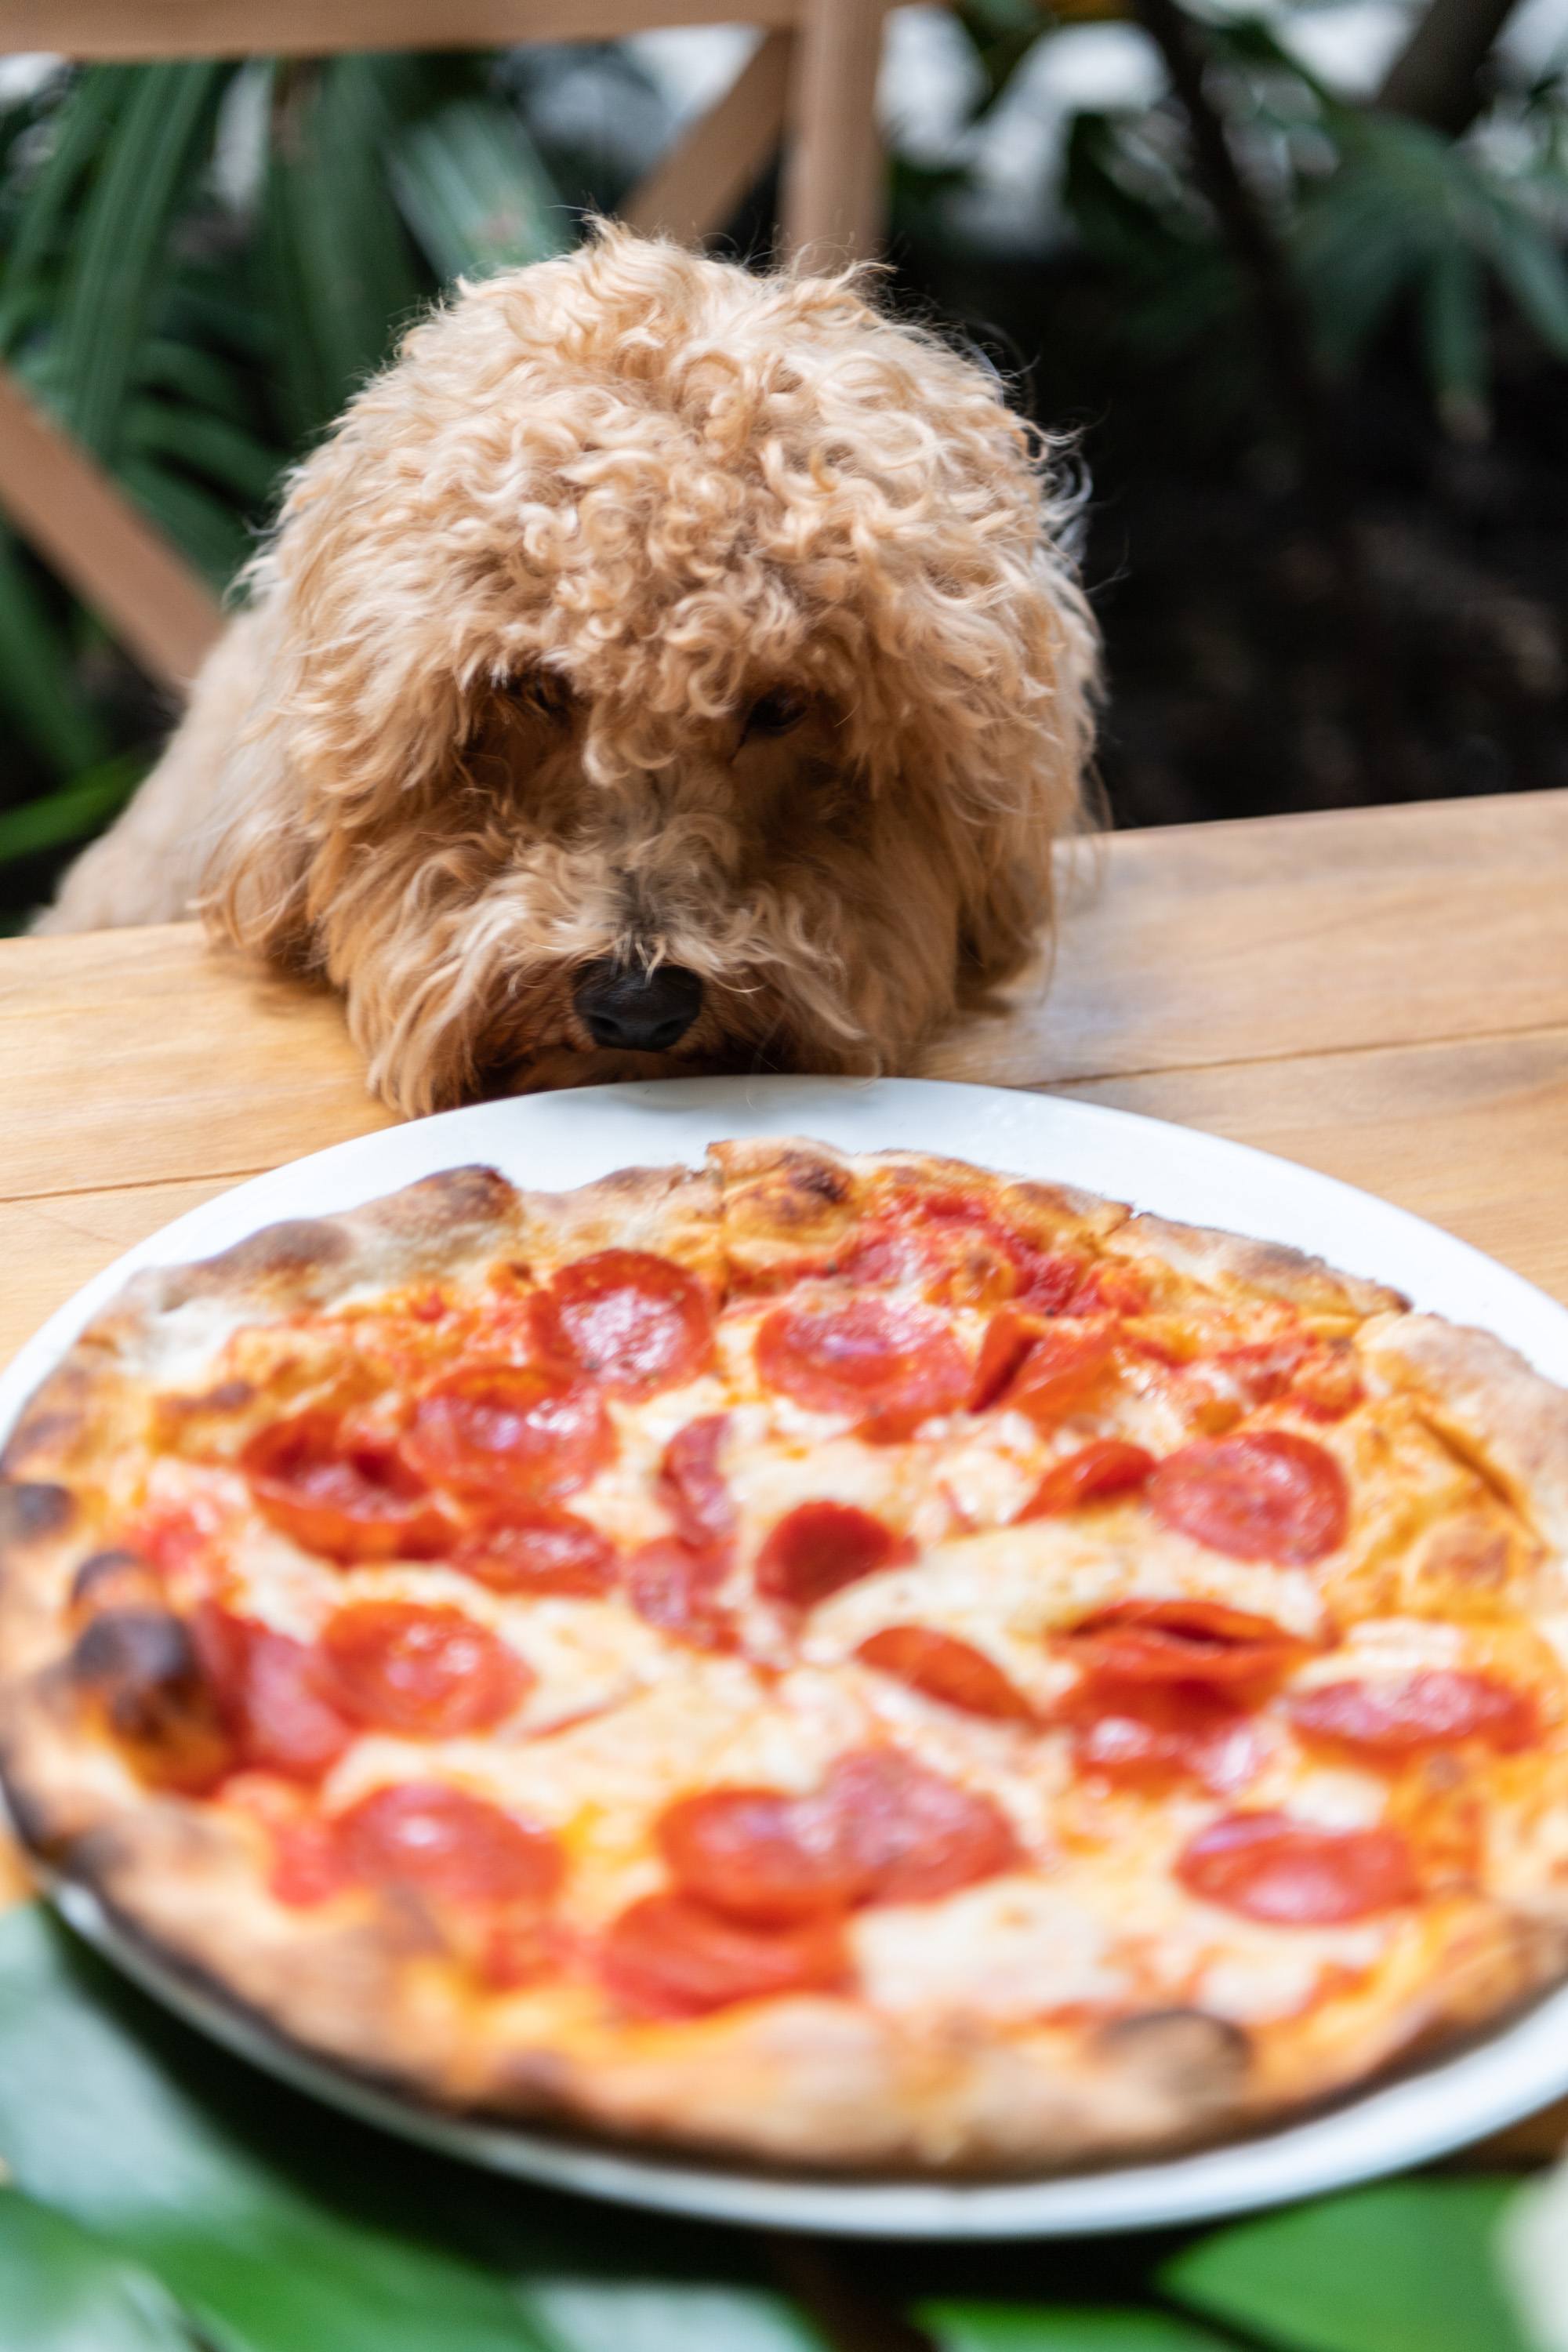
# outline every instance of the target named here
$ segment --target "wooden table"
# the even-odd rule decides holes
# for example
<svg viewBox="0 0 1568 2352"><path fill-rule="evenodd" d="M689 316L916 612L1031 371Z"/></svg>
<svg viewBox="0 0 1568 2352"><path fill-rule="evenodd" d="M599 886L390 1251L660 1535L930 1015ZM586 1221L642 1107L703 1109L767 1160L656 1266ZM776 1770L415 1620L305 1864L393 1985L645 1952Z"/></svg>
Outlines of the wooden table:
<svg viewBox="0 0 1568 2352"><path fill-rule="evenodd" d="M1568 792L1147 832L1114 839L1079 860L1050 992L942 1041L922 1073L1053 1090L1191 1124L1271 1150L1381 1192L1493 1253L1568 1304ZM0 1088L5 1152L0 1172L0 1360L106 1260L184 1210L247 1175L391 1120L369 1097L331 997L251 972L182 925L81 938L0 941ZM1493 2146L1510 2158L1555 2151L1568 2132L1567 2107L1549 2111ZM21 1890L20 1874L0 1846L0 1896Z"/></svg>
<svg viewBox="0 0 1568 2352"><path fill-rule="evenodd" d="M1113 839L1079 858L1049 993L944 1039L925 1057L924 1074L1050 1089L1188 1123L1272 1150L1381 1192L1493 1253L1568 1303L1568 792L1150 831ZM188 1207L251 1173L389 1121L368 1096L333 1000L208 950L194 925L77 938L0 941L0 1360L104 1261Z"/></svg>

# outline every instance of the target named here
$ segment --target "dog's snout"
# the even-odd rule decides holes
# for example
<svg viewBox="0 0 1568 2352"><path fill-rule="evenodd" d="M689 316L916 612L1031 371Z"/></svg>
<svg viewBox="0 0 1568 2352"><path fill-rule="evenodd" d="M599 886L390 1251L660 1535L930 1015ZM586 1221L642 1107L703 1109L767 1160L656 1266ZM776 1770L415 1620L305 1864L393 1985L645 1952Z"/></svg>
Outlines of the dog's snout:
<svg viewBox="0 0 1568 2352"><path fill-rule="evenodd" d="M703 983L699 975L684 966L665 962L647 970L602 958L585 967L572 992L576 1011L596 1045L647 1051L665 1051L675 1045L694 1023L702 1003Z"/></svg>

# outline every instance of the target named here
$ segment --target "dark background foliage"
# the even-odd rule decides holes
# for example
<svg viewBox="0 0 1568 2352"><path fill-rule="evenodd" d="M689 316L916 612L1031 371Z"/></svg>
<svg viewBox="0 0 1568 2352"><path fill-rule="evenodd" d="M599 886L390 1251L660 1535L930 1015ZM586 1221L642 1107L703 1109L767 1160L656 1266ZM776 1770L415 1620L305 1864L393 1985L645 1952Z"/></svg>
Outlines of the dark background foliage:
<svg viewBox="0 0 1568 2352"><path fill-rule="evenodd" d="M1042 247L987 237L963 202L966 166L892 159L891 301L974 336L1042 423L1072 433L1089 479L1083 559L1108 640L1110 690L1101 767L1118 821L1142 824L1568 783L1568 656L1562 627L1568 551L1568 103L1560 72L1514 73L1487 50L1505 0L1435 0L1377 100L1352 101L1315 77L1289 39L1289 13L1179 16L1174 0L1128 0L1167 85L1146 101L1075 115L1063 139L1058 230ZM562 49L58 70L0 109L0 352L218 587L229 583L266 520L281 468L313 442L420 305L453 278L559 249L589 205L612 206L667 128L668 101L630 51ZM120 805L154 753L170 713L125 656L12 534L0 533L0 921L21 921L64 857ZM978 135L1039 49L1115 0L971 0L958 14L977 68L969 128ZM729 229L731 249L765 257L773 237L773 188L762 186Z"/></svg>

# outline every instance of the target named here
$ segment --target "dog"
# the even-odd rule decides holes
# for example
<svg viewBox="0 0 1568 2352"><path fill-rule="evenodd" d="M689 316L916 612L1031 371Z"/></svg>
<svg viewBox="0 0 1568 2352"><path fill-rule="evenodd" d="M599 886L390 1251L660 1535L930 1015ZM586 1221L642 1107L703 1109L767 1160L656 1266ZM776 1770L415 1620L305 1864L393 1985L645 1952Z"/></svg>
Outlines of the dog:
<svg viewBox="0 0 1568 2352"><path fill-rule="evenodd" d="M276 532L244 575L244 601L196 678L184 720L126 813L73 866L39 929L68 931L204 914L216 930L259 958L321 974L340 992L373 1087L408 1115L492 1092L736 1067L869 1073L906 1066L930 1033L1025 968L1050 922L1053 845L1078 824L1091 737L1098 640L1067 546L1073 502L1055 478L1053 447L1011 412L995 373L936 335L879 312L863 272L761 274L600 223L574 253L468 285L418 325L289 480Z"/></svg>

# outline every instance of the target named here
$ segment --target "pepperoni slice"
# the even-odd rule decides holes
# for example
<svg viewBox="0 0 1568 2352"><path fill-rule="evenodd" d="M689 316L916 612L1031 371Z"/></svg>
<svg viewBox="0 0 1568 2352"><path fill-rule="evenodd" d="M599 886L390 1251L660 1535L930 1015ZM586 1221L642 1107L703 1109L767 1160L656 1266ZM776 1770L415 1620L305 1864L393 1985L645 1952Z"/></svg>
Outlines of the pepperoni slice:
<svg viewBox="0 0 1568 2352"><path fill-rule="evenodd" d="M1539 1718L1533 1697L1516 1687L1480 1673L1432 1669L1397 1676L1334 1682L1298 1694L1289 1704L1290 1718L1300 1730L1316 1737L1394 1756L1473 1739L1509 1753L1531 1745L1539 1733Z"/></svg>
<svg viewBox="0 0 1568 2352"><path fill-rule="evenodd" d="M1156 1466L1153 1455L1136 1444L1113 1438L1091 1441L1053 1465L1044 1475L1033 1496L1017 1515L1018 1521L1068 1513L1089 1505L1123 1496L1144 1486Z"/></svg>
<svg viewBox="0 0 1568 2352"><path fill-rule="evenodd" d="M737 1516L734 1504L719 1463L731 1416L721 1413L703 1416L685 1425L670 1439L662 1457L658 1479L659 1495L669 1512L679 1537L688 1544L698 1546L726 1542L734 1535Z"/></svg>
<svg viewBox="0 0 1568 2352"><path fill-rule="evenodd" d="M1250 1715L1220 1693L1192 1683L1139 1685L1096 1681L1080 1685L1061 1706L1060 1719L1072 1727L1072 1756L1077 1769L1135 1786L1158 1787L1180 1778L1195 1778L1217 1792L1232 1792L1245 1786L1259 1768L1263 1753Z"/></svg>
<svg viewBox="0 0 1568 2352"><path fill-rule="evenodd" d="M952 1194L941 1196L894 1187L885 1198L880 1213L865 1220L847 1248L837 1253L833 1270L840 1278L856 1286L920 1282L946 1296L994 1286L998 1282L1011 1288L1011 1270L996 1251L987 1248L988 1221L984 1203Z"/></svg>
<svg viewBox="0 0 1568 2352"><path fill-rule="evenodd" d="M263 1626L251 1626L247 1631L243 1678L237 1696L239 1741L246 1762L252 1767L306 1781L317 1780L339 1759L354 1736L353 1728L323 1694L320 1661L309 1646Z"/></svg>
<svg viewBox="0 0 1568 2352"><path fill-rule="evenodd" d="M1090 1272L1086 1260L1070 1253L1048 1253L1006 1228L996 1227L997 1236L1017 1272L1016 1297L1019 1302L1044 1316L1054 1317L1068 1313L1078 1303Z"/></svg>
<svg viewBox="0 0 1568 2352"><path fill-rule="evenodd" d="M269 1771L240 1771L231 1775L222 1790L222 1802L249 1815L267 1832L270 1852L267 1885L274 1898L292 1907L308 1908L322 1903L353 1884L352 1872L340 1845L333 1822L322 1815L300 1788Z"/></svg>
<svg viewBox="0 0 1568 2352"><path fill-rule="evenodd" d="M573 1512L542 1505L531 1509L520 1507L490 1520L467 1536L451 1552L451 1564L494 1590L509 1592L595 1597L614 1588L618 1564L614 1548L600 1530Z"/></svg>
<svg viewBox="0 0 1568 2352"><path fill-rule="evenodd" d="M754 1570L758 1592L794 1608L808 1609L851 1582L912 1556L911 1546L875 1517L858 1507L825 1499L801 1504L775 1524L761 1548Z"/></svg>
<svg viewBox="0 0 1568 2352"><path fill-rule="evenodd" d="M1299 1372L1289 1393L1291 1402L1315 1419L1325 1422L1342 1419L1363 1401L1365 1394L1350 1342L1342 1339L1327 1342L1319 1349Z"/></svg>
<svg viewBox="0 0 1568 2352"><path fill-rule="evenodd" d="M1131 1600L1108 1607L1081 1621L1065 1638L1065 1645L1090 1675L1140 1683L1193 1682L1215 1685L1244 1685L1276 1678L1297 1664L1311 1646L1267 1618L1201 1600Z"/></svg>
<svg viewBox="0 0 1568 2352"><path fill-rule="evenodd" d="M451 1540L452 1528L424 1481L392 1441L354 1432L342 1416L317 1408L263 1429L247 1445L240 1459L257 1504L268 1521L301 1548L343 1563L438 1556Z"/></svg>
<svg viewBox="0 0 1568 2352"><path fill-rule="evenodd" d="M996 1265L1016 1299L1047 1317L1068 1311L1089 1272L1088 1260L1074 1252L1051 1251L994 1214L989 1202L980 1196L947 1192L911 1194L900 1204L909 1218L957 1243L966 1228L972 1238L970 1248L994 1253Z"/></svg>
<svg viewBox="0 0 1568 2352"><path fill-rule="evenodd" d="M680 1800L665 1811L658 1825L658 1843L674 1883L685 1895L725 1913L761 1922L786 1922L848 1908L862 1892L862 1873L844 1841L831 1809L766 1789L718 1789Z"/></svg>
<svg viewBox="0 0 1568 2352"><path fill-rule="evenodd" d="M1150 1505L1162 1522L1209 1549L1235 1557L1292 1565L1311 1564L1343 1542L1349 1523L1349 1496L1344 1475L1335 1457L1313 1441L1288 1432L1263 1431L1195 1441L1163 1460L1145 1489Z"/></svg>
<svg viewBox="0 0 1568 2352"><path fill-rule="evenodd" d="M983 1339L967 1402L970 1412L986 1411L1005 1395L1036 1342L1043 1336L1044 1326L1039 1318L1005 1304L990 1318Z"/></svg>
<svg viewBox="0 0 1568 2352"><path fill-rule="evenodd" d="M731 1614L716 1598L731 1565L731 1553L723 1547L694 1547L674 1538L653 1540L632 1554L626 1566L626 1590L637 1615L673 1638L700 1649L721 1651L735 1647L735 1631Z"/></svg>
<svg viewBox="0 0 1568 2352"><path fill-rule="evenodd" d="M321 1638L331 1697L352 1718L370 1727L432 1738L450 1738L489 1727L513 1712L535 1679L521 1659L495 1635L456 1607L388 1600L363 1601L341 1610L329 1621Z"/></svg>
<svg viewBox="0 0 1568 2352"><path fill-rule="evenodd" d="M766 1789L714 1790L677 1802L662 1818L659 1843L681 1893L715 1910L755 1922L789 1921L870 1903L926 1902L1014 1866L1018 1852L1011 1826L991 1798L972 1793L889 1747L841 1756L816 1791L798 1798Z"/></svg>
<svg viewBox="0 0 1568 2352"><path fill-rule="evenodd" d="M1073 1310L1079 1315L1101 1309L1121 1316L1139 1316L1148 1312L1152 1299L1150 1278L1131 1265L1111 1262L1089 1267L1072 1303Z"/></svg>
<svg viewBox="0 0 1568 2352"><path fill-rule="evenodd" d="M906 1226L884 1221L869 1222L856 1237L849 1248L836 1258L831 1270L842 1280L859 1289L922 1281L940 1269L942 1252L933 1249L930 1242Z"/></svg>
<svg viewBox="0 0 1568 2352"><path fill-rule="evenodd" d="M866 1297L815 1306L788 1306L774 1309L762 1321L755 1345L756 1363L763 1382L813 1411L856 1415L868 1424L868 1435L904 1435L931 1416L962 1406L971 1388L971 1370L963 1353L942 1318L929 1308Z"/></svg>
<svg viewBox="0 0 1568 2352"><path fill-rule="evenodd" d="M1293 1333L1271 1339L1244 1343L1220 1350L1213 1360L1247 1409L1286 1396L1316 1419L1341 1419L1363 1395L1352 1349L1345 1341L1323 1342L1306 1333Z"/></svg>
<svg viewBox="0 0 1568 2352"><path fill-rule="evenodd" d="M480 1495L549 1500L585 1485L615 1455L615 1433L598 1389L563 1371L537 1365L502 1365L464 1369L436 1383L418 1399L404 1450L432 1481Z"/></svg>
<svg viewBox="0 0 1568 2352"><path fill-rule="evenodd" d="M679 1894L655 1894L635 1904L614 1921L598 1947L598 1968L606 1990L627 2009L650 2017L691 2017L743 2002L800 1993L837 1991L848 1984L852 1969L838 1921L824 1916L771 1929L723 1916Z"/></svg>
<svg viewBox="0 0 1568 2352"><path fill-rule="evenodd" d="M273 1858L267 1886L276 1900L294 1908L311 1908L342 1892L353 1883L353 1874L331 1822L310 1813L290 1820L279 1821L272 1827Z"/></svg>
<svg viewBox="0 0 1568 2352"><path fill-rule="evenodd" d="M862 1642L856 1654L863 1662L906 1683L926 1695L960 1710L998 1719L1030 1720L1033 1708L1003 1672L985 1654L961 1639L916 1625L896 1625L883 1629Z"/></svg>
<svg viewBox="0 0 1568 2352"><path fill-rule="evenodd" d="M879 1747L844 1756L832 1768L818 1802L827 1809L861 1875L864 1900L898 1904L927 1902L1014 1867L1020 1857L1009 1821L991 1797L971 1791L918 1764L892 1747Z"/></svg>
<svg viewBox="0 0 1568 2352"><path fill-rule="evenodd" d="M335 1819L338 1843L355 1876L374 1885L406 1885L461 1903L542 1903L556 1892L565 1871L559 1843L550 1832L519 1820L494 1804L446 1783L395 1783L375 1790Z"/></svg>
<svg viewBox="0 0 1568 2352"><path fill-rule="evenodd" d="M204 1675L214 1695L241 1767L308 1782L317 1780L340 1758L357 1733L327 1697L321 1659L310 1646L209 1601L199 1604L190 1620L190 1633Z"/></svg>
<svg viewBox="0 0 1568 2352"><path fill-rule="evenodd" d="M1115 1349L1109 1328L1100 1324L1059 1324L1049 1327L1030 1349L1000 1401L1009 1409L1024 1412L1040 1429L1051 1429L1068 1415L1089 1403L1105 1385L1115 1370Z"/></svg>
<svg viewBox="0 0 1568 2352"><path fill-rule="evenodd" d="M1404 1838L1389 1828L1334 1831L1277 1812L1237 1812L1213 1822L1189 1843L1175 1865L1175 1876L1193 1893L1209 1902L1253 1918L1281 1926L1332 1925L1383 1913L1414 1900L1420 1891Z"/></svg>
<svg viewBox="0 0 1568 2352"><path fill-rule="evenodd" d="M705 1287L687 1268L663 1256L624 1249L609 1249L583 1258L559 1271L539 1300L538 1331L550 1350L610 1391L641 1398L693 1379L708 1368L713 1353L712 1313Z"/></svg>

